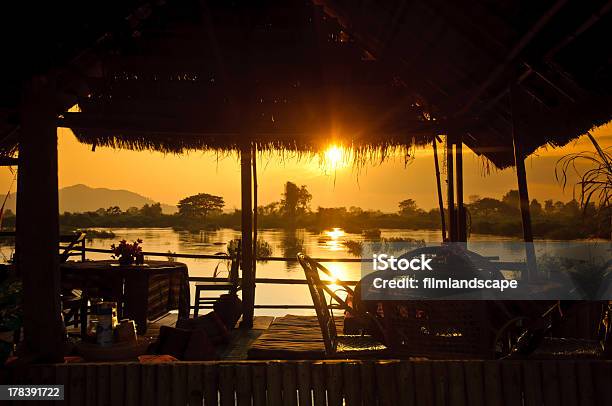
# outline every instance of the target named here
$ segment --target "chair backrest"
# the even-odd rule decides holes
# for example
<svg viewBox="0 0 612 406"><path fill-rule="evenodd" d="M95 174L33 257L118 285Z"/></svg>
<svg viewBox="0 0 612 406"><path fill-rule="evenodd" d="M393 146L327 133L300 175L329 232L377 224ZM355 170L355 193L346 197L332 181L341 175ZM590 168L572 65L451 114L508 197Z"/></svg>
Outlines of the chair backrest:
<svg viewBox="0 0 612 406"><path fill-rule="evenodd" d="M331 291L328 287L324 285L319 276L318 263L300 252L297 256L298 260L304 271L319 323L324 341L326 354L329 355L336 353L337 343L337 332L335 323L331 309L328 305L325 293Z"/></svg>
<svg viewBox="0 0 612 406"><path fill-rule="evenodd" d="M60 236L60 243L68 243L64 246L60 246L61 251L59 258L60 263L66 262L73 254L72 251L79 245L81 246L78 253L83 259L85 254L83 250L84 246L83 244L85 240L86 233L80 232L74 235L64 236Z"/></svg>

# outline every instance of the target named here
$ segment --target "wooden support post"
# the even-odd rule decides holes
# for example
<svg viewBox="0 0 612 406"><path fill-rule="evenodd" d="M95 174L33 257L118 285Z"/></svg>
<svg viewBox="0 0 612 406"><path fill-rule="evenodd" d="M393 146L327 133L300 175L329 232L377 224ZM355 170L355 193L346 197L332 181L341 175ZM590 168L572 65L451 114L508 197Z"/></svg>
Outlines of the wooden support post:
<svg viewBox="0 0 612 406"><path fill-rule="evenodd" d="M241 190L242 212L242 257L241 261L242 271L242 289L243 315L241 327L250 329L253 325L253 319L255 296L255 281L253 273L253 221L252 198L252 164L251 145L248 143L241 148Z"/></svg>
<svg viewBox="0 0 612 406"><path fill-rule="evenodd" d="M525 244L527 268L527 273L522 275L525 280L531 280L535 279L537 271L536 257L533 242L533 237L529 204L530 200L529 199L524 159L520 153L520 149L517 149L517 143L515 138L514 146L515 160L517 175L521 215L522 221L523 235Z"/></svg>
<svg viewBox="0 0 612 406"><path fill-rule="evenodd" d="M253 191L253 242L252 265L252 269L253 281L255 281L257 274L257 245L258 233L257 229L258 225L258 215L257 211L258 203L258 188L257 169L257 165L256 161L257 157L257 146L253 141L252 150L252 163Z"/></svg>
<svg viewBox="0 0 612 406"><path fill-rule="evenodd" d="M435 170L437 186L437 191L439 208L440 212L441 220L442 242L447 240L446 225L443 200L441 184L441 179L440 174L439 163L437 151L437 141L435 136L432 143L433 147L433 151Z"/></svg>
<svg viewBox="0 0 612 406"><path fill-rule="evenodd" d="M535 251L533 243L533 237L529 203L530 205L526 175L526 172L520 137L517 130L515 108L513 97L514 93L512 89L510 95L511 99L512 117L512 130L514 153L515 163L517 176L521 216L524 241L525 245L527 272L523 274L523 279L528 281L537 278L537 267Z"/></svg>
<svg viewBox="0 0 612 406"><path fill-rule="evenodd" d="M467 242L467 237L466 220L464 204L463 177L462 137L460 135L456 140L456 145L455 149L456 153L456 183L457 205L457 240L461 242Z"/></svg>
<svg viewBox="0 0 612 406"><path fill-rule="evenodd" d="M457 242L457 224L455 208L454 191L454 174L453 145L453 140L452 136L447 134L446 139L447 173L447 191L448 201L449 223L449 241L453 242Z"/></svg>
<svg viewBox="0 0 612 406"><path fill-rule="evenodd" d="M59 259L59 232L57 138L55 102L55 82L52 77L38 76L25 85L21 109L21 130L19 140L19 169L17 185L16 263L18 272L23 282L23 324L25 344L28 352L42 362L59 362L63 360L63 326L61 314Z"/></svg>

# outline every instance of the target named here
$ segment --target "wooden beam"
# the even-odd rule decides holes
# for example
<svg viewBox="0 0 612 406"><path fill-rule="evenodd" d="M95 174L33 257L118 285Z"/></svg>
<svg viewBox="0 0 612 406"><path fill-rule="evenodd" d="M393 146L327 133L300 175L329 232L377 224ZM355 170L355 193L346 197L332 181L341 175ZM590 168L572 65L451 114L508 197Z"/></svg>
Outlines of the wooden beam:
<svg viewBox="0 0 612 406"><path fill-rule="evenodd" d="M462 115L468 112L472 107L489 88L502 74L506 69L519 55L533 39L564 6L568 0L557 0L536 22L520 39L510 51L505 58L480 84L472 93L462 108L458 111L456 115Z"/></svg>
<svg viewBox="0 0 612 406"><path fill-rule="evenodd" d="M21 113L21 129L19 143L19 155L20 161L17 191L16 258L17 270L23 282L23 325L26 350L42 362L58 362L63 360L63 327L60 304L59 237L58 181L56 113L55 108L55 80L48 76L38 76L25 85Z"/></svg>
<svg viewBox="0 0 612 406"><path fill-rule="evenodd" d="M12 157L0 157L0 166L17 166L18 164L18 158Z"/></svg>
<svg viewBox="0 0 612 406"><path fill-rule="evenodd" d="M446 134L446 146L447 168L447 191L448 201L449 223L449 239L452 243L457 241L457 224L455 208L454 189L454 174L453 145L454 141L452 135Z"/></svg>
<svg viewBox="0 0 612 406"><path fill-rule="evenodd" d="M456 145L455 149L456 157L456 183L457 205L457 233L458 241L463 242L467 242L467 234L465 213L464 204L463 177L462 137L458 136L456 140Z"/></svg>
<svg viewBox="0 0 612 406"><path fill-rule="evenodd" d="M241 182L242 222L242 252L241 264L242 270L242 290L243 312L242 321L240 326L244 328L251 328L253 325L253 319L255 296L255 286L253 270L253 220L252 197L252 180L251 176L252 162L251 145L244 143L241 149Z"/></svg>
<svg viewBox="0 0 612 406"><path fill-rule="evenodd" d="M522 151L521 136L518 134L516 122L515 100L513 100L514 91L512 88L510 93L512 114L512 129L514 156L516 169L520 204L521 217L522 221L523 237L525 245L526 257L527 271L522 274L523 279L530 280L534 280L537 275L537 267L535 251L533 243L533 236L529 203L530 205L526 175L525 162L524 164L525 157Z"/></svg>
<svg viewBox="0 0 612 406"><path fill-rule="evenodd" d="M257 247L258 233L257 229L258 225L258 188L257 165L256 161L257 157L257 147L256 143L253 143L252 148L252 166L253 174L252 172L253 182L253 244L252 265L252 269L253 281L255 281L257 276Z"/></svg>
<svg viewBox="0 0 612 406"><path fill-rule="evenodd" d="M437 186L437 192L441 221L442 242L447 240L446 223L445 218L443 196L442 197L441 179L439 165L438 155L437 150L437 141L435 136L432 142L434 159L435 171Z"/></svg>

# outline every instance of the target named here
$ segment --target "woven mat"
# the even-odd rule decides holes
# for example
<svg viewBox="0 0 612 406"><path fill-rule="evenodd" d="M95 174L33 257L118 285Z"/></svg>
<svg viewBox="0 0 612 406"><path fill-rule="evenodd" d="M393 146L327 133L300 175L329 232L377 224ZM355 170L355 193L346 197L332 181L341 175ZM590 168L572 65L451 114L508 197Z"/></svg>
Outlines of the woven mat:
<svg viewBox="0 0 612 406"><path fill-rule="evenodd" d="M309 316L288 315L275 319L267 330L258 337L248 351L248 359L323 359L325 354L323 341L320 328L316 316ZM342 319L338 318L336 321L338 331L342 333Z"/></svg>

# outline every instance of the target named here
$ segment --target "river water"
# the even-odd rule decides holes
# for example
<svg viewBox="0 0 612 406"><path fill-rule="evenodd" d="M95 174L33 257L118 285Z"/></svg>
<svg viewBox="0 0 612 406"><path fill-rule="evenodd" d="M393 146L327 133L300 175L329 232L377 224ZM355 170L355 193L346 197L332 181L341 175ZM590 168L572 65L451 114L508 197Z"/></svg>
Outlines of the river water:
<svg viewBox="0 0 612 406"><path fill-rule="evenodd" d="M131 241L139 238L143 240L143 250L151 252L193 254L210 254L225 253L227 243L233 239L240 238L240 231L231 229L222 229L215 231L203 231L198 234L175 231L169 228L112 228L115 239L94 239L86 242L88 247L109 249L112 243L124 239ZM311 232L303 229L293 230L270 229L258 231L259 239L267 242L272 248L272 257L294 257L298 252L304 252L312 257L323 258L356 258L349 253L344 241L365 241L364 235L348 233L336 228L319 233ZM486 235L470 235L469 248L484 256L498 256L503 261L524 261L525 251L520 239ZM256 291L256 303L261 305L280 304L312 304L307 285L282 285L258 284ZM257 263L257 277L304 279L303 271L297 262L287 262L269 261ZM227 261L212 259L182 259L178 261L187 263L190 276L212 276L216 267L223 277L227 275ZM381 229L381 238L407 238L424 241L428 245L438 245L441 240L440 231L427 230ZM339 278L345 280L358 280L361 276L361 263L324 263ZM551 241L540 241L535 244L538 256L543 254L558 255L561 251L568 252L567 246ZM255 314L280 315L288 313L297 314L307 314L313 311L296 309L258 309ZM87 252L87 259L110 259L110 254ZM10 257L11 246L2 246L1 255ZM609 250L610 242L603 243L604 250Z"/></svg>

